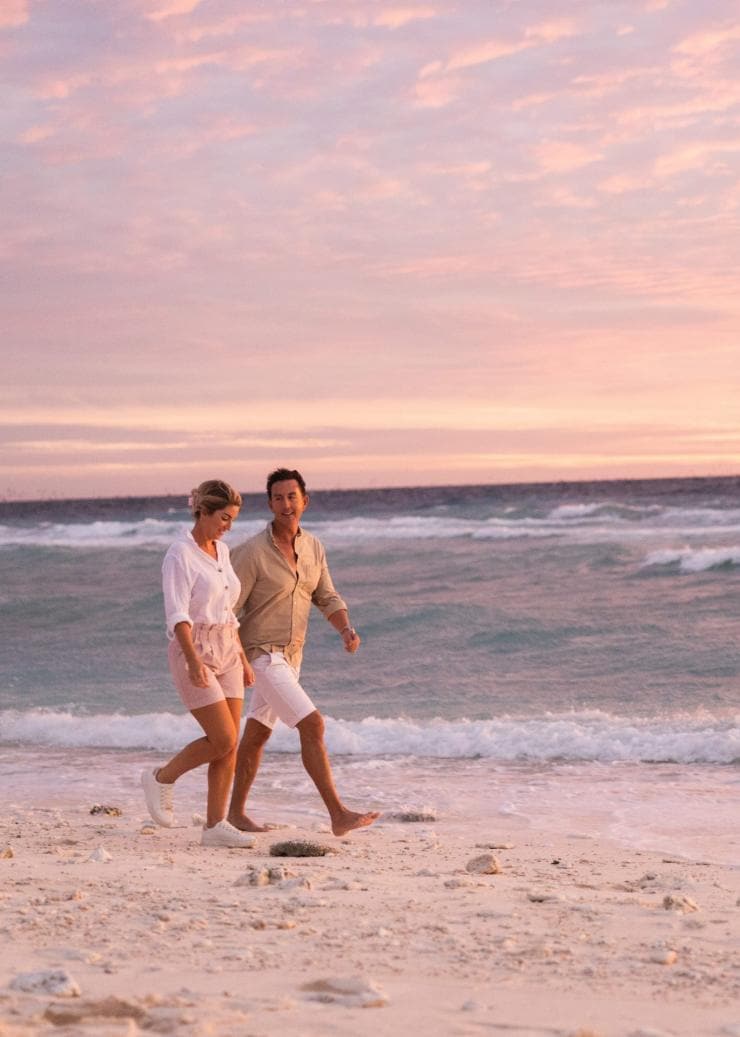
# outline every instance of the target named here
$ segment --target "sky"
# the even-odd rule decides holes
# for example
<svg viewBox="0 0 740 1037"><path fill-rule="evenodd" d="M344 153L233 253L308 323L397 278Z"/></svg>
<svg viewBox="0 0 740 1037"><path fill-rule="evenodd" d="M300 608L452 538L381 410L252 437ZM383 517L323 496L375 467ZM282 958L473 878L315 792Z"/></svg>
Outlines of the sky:
<svg viewBox="0 0 740 1037"><path fill-rule="evenodd" d="M0 498L13 499L179 493L212 476L253 492L275 465L298 466L315 489L740 473L740 12L736 0L280 0L0 0L0 193L1 370L0 393Z"/></svg>

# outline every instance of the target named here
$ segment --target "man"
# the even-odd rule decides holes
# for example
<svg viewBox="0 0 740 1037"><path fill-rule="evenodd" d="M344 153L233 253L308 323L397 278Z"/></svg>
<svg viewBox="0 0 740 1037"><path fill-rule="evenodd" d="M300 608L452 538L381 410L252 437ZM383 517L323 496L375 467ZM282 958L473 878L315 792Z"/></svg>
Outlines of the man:
<svg viewBox="0 0 740 1037"><path fill-rule="evenodd" d="M299 526L301 518L310 501L304 480L299 471L280 468L270 474L267 481L268 505L274 517L264 531L233 550L230 558L243 588L236 605L242 643L256 675L244 733L239 747L229 816L230 823L244 832L266 831L245 814L246 800L260 764L264 748L278 719L299 731L303 765L315 784L329 812L332 830L336 837L372 824L379 816L378 812L357 813L346 808L337 794L324 741L324 720L298 681L311 604L315 604L340 635L347 653L355 653L361 641L350 623L346 605L333 588L322 543Z"/></svg>

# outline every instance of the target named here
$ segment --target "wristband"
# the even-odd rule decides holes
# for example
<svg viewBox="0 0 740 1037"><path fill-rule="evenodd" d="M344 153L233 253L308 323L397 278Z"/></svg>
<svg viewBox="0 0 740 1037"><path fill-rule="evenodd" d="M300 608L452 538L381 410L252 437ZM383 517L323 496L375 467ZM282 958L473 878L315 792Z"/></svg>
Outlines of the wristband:
<svg viewBox="0 0 740 1037"><path fill-rule="evenodd" d="M343 628L340 632L340 636L344 637L344 635L348 630L354 636L355 632L353 627L349 624Z"/></svg>

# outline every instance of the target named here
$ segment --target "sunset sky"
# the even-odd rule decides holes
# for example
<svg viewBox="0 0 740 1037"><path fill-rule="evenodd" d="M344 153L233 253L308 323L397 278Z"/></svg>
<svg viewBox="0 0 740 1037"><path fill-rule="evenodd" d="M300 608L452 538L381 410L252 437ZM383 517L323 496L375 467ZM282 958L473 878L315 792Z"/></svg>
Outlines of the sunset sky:
<svg viewBox="0 0 740 1037"><path fill-rule="evenodd" d="M194 482L216 475L255 491L275 464L298 465L315 488L739 473L740 465L740 10L736 0L428 0L0 0L3 159L0 216L3 370L0 386L0 497L21 498L186 492Z"/></svg>

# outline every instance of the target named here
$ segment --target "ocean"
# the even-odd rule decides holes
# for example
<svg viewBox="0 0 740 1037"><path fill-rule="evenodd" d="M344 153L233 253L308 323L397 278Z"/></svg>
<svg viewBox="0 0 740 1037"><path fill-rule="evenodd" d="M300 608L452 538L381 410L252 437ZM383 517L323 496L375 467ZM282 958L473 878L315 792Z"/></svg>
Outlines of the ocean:
<svg viewBox="0 0 740 1037"><path fill-rule="evenodd" d="M327 740L344 798L384 809L413 808L445 814L474 809L499 829L511 815L535 825L565 824L580 832L594 826L633 845L660 845L673 852L698 852L703 834L726 833L726 859L739 863L740 719L740 478L720 478L315 492L303 523L325 543L335 583L364 642L352 658L341 651L337 635L317 611L312 620L301 679L327 720ZM0 611L4 639L0 663L0 775L10 798L65 802L76 797L137 801L136 782L141 761L161 760L197 734L196 724L180 705L167 671L159 566L167 546L190 522L184 497L0 503ZM268 802L321 818L321 807L299 764L296 733L280 727L270 741L262 780ZM227 543L233 545L262 529L269 516L263 495L249 495ZM202 799L204 777L187 776L189 801Z"/></svg>

